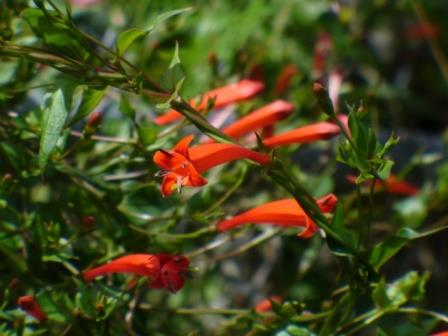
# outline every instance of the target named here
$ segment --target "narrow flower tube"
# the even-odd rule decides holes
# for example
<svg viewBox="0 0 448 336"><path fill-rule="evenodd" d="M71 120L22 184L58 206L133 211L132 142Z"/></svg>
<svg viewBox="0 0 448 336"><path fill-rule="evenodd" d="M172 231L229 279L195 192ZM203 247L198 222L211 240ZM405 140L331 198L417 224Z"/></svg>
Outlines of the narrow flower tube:
<svg viewBox="0 0 448 336"><path fill-rule="evenodd" d="M294 105L283 100L277 100L256 110L245 116L223 129L222 132L232 138L237 139L245 135L272 125L277 121L282 119L289 115L294 109Z"/></svg>
<svg viewBox="0 0 448 336"><path fill-rule="evenodd" d="M100 276L117 273L134 274L142 276L147 276L151 278L149 285L152 288L165 288L170 292L175 293L184 286L184 280L187 274L187 270L190 263L188 259L181 255L173 256L166 254L132 254L112 260L110 263L105 264L84 272L83 274L85 281L91 281Z"/></svg>
<svg viewBox="0 0 448 336"><path fill-rule="evenodd" d="M125 256L113 260L109 263L105 264L84 272L83 276L86 281L90 281L100 276L116 273L125 273L136 274L142 276L148 276L154 278L160 273L160 264L159 260L155 255L147 254L133 254Z"/></svg>
<svg viewBox="0 0 448 336"><path fill-rule="evenodd" d="M249 159L264 165L270 163L270 159L267 155L250 150L238 145L217 143L199 145L189 148L189 145L193 139L192 135L183 138L171 151L160 150L155 153L153 160L161 169L155 176L163 176L162 187L162 193L164 197L169 196L176 188L179 192L183 186L187 186L198 187L207 184L207 180L200 174L216 166L233 161L243 159Z"/></svg>
<svg viewBox="0 0 448 336"><path fill-rule="evenodd" d="M37 301L33 296L28 295L19 297L17 302L20 308L26 312L28 314L36 319L41 322L45 320L46 320L47 316L46 315L41 308L40 304Z"/></svg>
<svg viewBox="0 0 448 336"><path fill-rule="evenodd" d="M324 140L330 138L339 134L340 130L339 126L333 123L329 122L320 122L304 126L288 131L284 133L273 136L263 140L264 145L270 148L274 148L291 144L302 144L314 142L320 140Z"/></svg>
<svg viewBox="0 0 448 336"><path fill-rule="evenodd" d="M212 90L202 95L197 103L198 99L194 99L190 100L190 104L199 111L204 111L208 105L209 101L214 100L214 108L221 108L227 105L252 98L265 88L262 82L244 79L239 82L230 84L226 86ZM182 114L174 110L170 110L164 114L155 118L154 122L159 125L165 125L176 121L182 118Z"/></svg>
<svg viewBox="0 0 448 336"><path fill-rule="evenodd" d="M317 230L317 226L305 212L295 199L282 199L264 204L242 213L227 220L222 221L217 224L217 229L222 232L226 231L247 223L268 224L272 224L285 227L303 227L303 229L298 235L299 237L306 238L312 237ZM329 194L316 201L321 211L327 213L332 212L336 204L337 200L336 195Z"/></svg>
<svg viewBox="0 0 448 336"><path fill-rule="evenodd" d="M380 180L376 180L375 185L375 190L384 190L390 194L394 194L406 196L414 196L420 192L420 189L414 186L408 182L403 180L398 179L396 176L392 175L384 181ZM356 177L351 175L346 177L349 182L354 183L356 182ZM371 183L368 182L365 184L370 187Z"/></svg>
<svg viewBox="0 0 448 336"><path fill-rule="evenodd" d="M298 73L298 69L296 65L294 64L289 64L284 67L281 72L277 78L275 86L275 93L279 95L283 94L288 88L290 84L293 77Z"/></svg>

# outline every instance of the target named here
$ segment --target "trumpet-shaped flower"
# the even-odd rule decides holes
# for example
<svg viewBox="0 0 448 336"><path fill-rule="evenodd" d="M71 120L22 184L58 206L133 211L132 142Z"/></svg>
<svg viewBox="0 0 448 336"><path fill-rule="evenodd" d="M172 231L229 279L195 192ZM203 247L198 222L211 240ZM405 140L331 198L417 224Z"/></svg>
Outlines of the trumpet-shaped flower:
<svg viewBox="0 0 448 336"><path fill-rule="evenodd" d="M250 150L238 145L218 143L204 144L188 148L194 136L191 135L184 138L170 151L160 150L155 153L153 160L161 169L156 175L163 176L162 187L162 192L163 196L169 196L176 188L179 192L183 186L190 186L197 187L205 185L208 181L200 174L216 166L232 161L242 159L249 159L264 165L269 163L271 159L267 155Z"/></svg>
<svg viewBox="0 0 448 336"><path fill-rule="evenodd" d="M26 312L28 314L36 319L41 322L45 320L46 320L47 316L46 315L41 308L40 304L37 301L33 296L28 295L19 297L17 302L20 308Z"/></svg>
<svg viewBox="0 0 448 336"><path fill-rule="evenodd" d="M264 89L264 83L257 81L244 79L239 82L230 84L229 85L212 90L202 95L198 104L196 99L191 100L190 103L193 107L199 111L204 111L208 105L210 101L214 100L214 108L221 108L230 104L249 99L256 95ZM182 118L182 115L178 112L174 110L171 110L153 120L157 125L165 125L176 121Z"/></svg>
<svg viewBox="0 0 448 336"><path fill-rule="evenodd" d="M263 140L263 143L266 147L273 148L291 144L302 144L330 138L339 134L340 130L339 126L331 122L320 122L304 126L267 138Z"/></svg>
<svg viewBox="0 0 448 336"><path fill-rule="evenodd" d="M242 213L230 219L219 222L217 225L218 231L226 231L247 223L272 224L287 227L303 227L303 229L298 235L299 237L308 238L312 236L317 231L318 227L305 212L295 199L282 199L264 204ZM322 212L328 213L333 211L337 201L336 195L329 194L317 200L317 203Z"/></svg>
<svg viewBox="0 0 448 336"><path fill-rule="evenodd" d="M277 121L284 118L294 110L294 105L283 100L277 100L256 110L245 116L223 129L222 132L232 138L237 139L247 134L272 125Z"/></svg>
<svg viewBox="0 0 448 336"><path fill-rule="evenodd" d="M97 277L110 274L119 273L123 273L134 274L142 276L146 276L151 278L149 285L152 288L165 288L171 292L175 292L182 288L184 284L184 280L189 263L188 259L182 256L174 256L163 254L133 254L121 257L113 260L109 263L105 264L84 272L83 276L86 281L91 281Z"/></svg>

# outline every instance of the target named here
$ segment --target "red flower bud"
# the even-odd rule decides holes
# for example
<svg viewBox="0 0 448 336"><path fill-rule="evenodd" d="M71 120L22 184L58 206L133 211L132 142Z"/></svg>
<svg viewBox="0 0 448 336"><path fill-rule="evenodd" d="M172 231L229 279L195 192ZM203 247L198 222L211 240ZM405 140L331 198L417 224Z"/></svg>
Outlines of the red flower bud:
<svg viewBox="0 0 448 336"><path fill-rule="evenodd" d="M26 313L35 318L41 322L45 320L46 320L46 314L42 311L41 307L34 297L29 295L25 295L27 296L23 296L19 297L18 302L19 307L26 312Z"/></svg>

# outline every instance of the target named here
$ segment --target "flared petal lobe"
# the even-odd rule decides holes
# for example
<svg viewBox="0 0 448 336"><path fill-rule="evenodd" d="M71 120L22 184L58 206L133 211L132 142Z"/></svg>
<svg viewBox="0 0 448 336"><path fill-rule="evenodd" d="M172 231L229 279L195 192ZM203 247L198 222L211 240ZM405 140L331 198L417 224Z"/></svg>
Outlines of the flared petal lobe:
<svg viewBox="0 0 448 336"><path fill-rule="evenodd" d="M232 218L220 222L216 225L219 231L226 231L247 223L272 224L287 227L303 227L304 229L299 235L300 237L307 238L312 236L317 230L317 226L307 215L301 206L297 202L295 199L284 199L267 203L242 213ZM317 203L323 212L331 212L334 208L338 198L332 194L330 194L318 200Z"/></svg>
<svg viewBox="0 0 448 336"><path fill-rule="evenodd" d="M219 88L210 91L201 96L197 104L197 99L190 100L190 104L199 111L203 111L207 106L210 100L214 100L214 108L220 108L230 104L249 99L256 95L265 88L262 82L244 79L239 82L235 83ZM154 119L154 122L159 125L165 125L176 121L182 118L182 114L174 110L171 110L166 113Z"/></svg>
<svg viewBox="0 0 448 336"><path fill-rule="evenodd" d="M158 255L162 266L160 272L159 276L153 280L150 284L150 288L164 288L173 293L177 292L179 289L183 288L186 276L187 276L187 270L191 262L186 258L182 256L176 256Z"/></svg>
<svg viewBox="0 0 448 336"><path fill-rule="evenodd" d="M282 119L289 115L294 109L294 105L283 100L277 100L256 110L236 121L222 130L222 132L232 138L237 139L245 135L272 125L277 121Z"/></svg>

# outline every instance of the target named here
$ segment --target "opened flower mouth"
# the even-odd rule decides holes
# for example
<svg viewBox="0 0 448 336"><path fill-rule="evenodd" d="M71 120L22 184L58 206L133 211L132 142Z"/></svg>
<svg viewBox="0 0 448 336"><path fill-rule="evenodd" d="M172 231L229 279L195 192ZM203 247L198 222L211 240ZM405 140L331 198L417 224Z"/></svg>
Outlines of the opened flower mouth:
<svg viewBox="0 0 448 336"><path fill-rule="evenodd" d="M168 196L175 190L180 191L183 186L199 187L207 184L207 180L200 174L216 166L239 159L249 159L264 165L270 162L269 156L256 152L235 144L224 144L220 143L204 144L192 147L188 147L193 139L192 134L183 138L171 151L160 150L155 153L153 160L161 169L155 176L163 176L162 187L162 192L163 196Z"/></svg>

